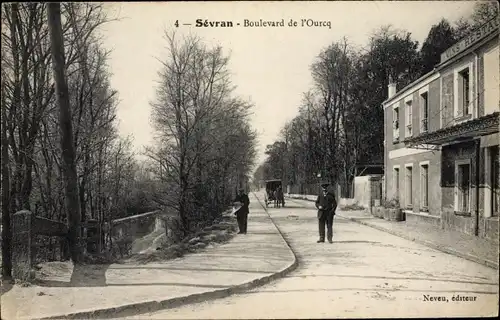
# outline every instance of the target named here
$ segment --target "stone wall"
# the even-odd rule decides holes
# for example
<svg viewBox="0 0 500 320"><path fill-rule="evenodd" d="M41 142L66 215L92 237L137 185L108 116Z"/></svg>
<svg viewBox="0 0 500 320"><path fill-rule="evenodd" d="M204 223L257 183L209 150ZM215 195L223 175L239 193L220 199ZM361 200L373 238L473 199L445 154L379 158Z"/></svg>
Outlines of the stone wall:
<svg viewBox="0 0 500 320"><path fill-rule="evenodd" d="M143 236L156 230L161 227L161 216L160 218L161 211L155 211L131 216L124 218L113 220L111 226L111 234L113 238L136 237Z"/></svg>

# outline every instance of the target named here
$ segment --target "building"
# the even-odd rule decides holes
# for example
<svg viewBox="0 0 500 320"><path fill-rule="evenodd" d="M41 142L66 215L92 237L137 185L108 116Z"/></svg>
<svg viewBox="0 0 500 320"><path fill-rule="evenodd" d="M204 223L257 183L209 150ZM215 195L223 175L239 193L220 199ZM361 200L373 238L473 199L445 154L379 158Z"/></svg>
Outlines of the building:
<svg viewBox="0 0 500 320"><path fill-rule="evenodd" d="M488 22L442 53L440 63L431 71L398 92L393 84L388 85L388 99L383 103L385 128L384 154L385 196L387 200L398 199L401 207L405 210L407 220L418 220L438 225L443 228L494 239L498 239L498 215L500 210L499 175L499 113L500 109L499 86L499 26L497 18Z"/></svg>

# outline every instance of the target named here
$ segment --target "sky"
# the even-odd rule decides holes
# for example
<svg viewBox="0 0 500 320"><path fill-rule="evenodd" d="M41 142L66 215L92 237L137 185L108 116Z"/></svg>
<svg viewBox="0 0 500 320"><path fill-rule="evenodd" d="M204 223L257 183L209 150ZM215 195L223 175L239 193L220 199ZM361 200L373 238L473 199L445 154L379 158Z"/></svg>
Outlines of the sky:
<svg viewBox="0 0 500 320"><path fill-rule="evenodd" d="M101 30L107 41L105 45L112 50L109 63L112 75L111 86L119 92L120 102L118 107L119 131L122 136L132 135L136 152L141 153L142 147L152 143L152 128L150 124L150 103L155 97L156 83L161 65L158 59L164 59L167 51L163 31L176 31L180 36L190 34L199 36L209 45L221 45L230 57L229 68L232 74L232 81L237 87L235 93L255 105L251 119L253 128L258 132L258 164L265 159L265 147L275 141L285 123L297 115L304 93L313 86L309 67L321 50L330 44L345 37L355 46L367 46L370 35L381 26L389 24L412 33L412 37L421 44L425 39L432 25L444 18L453 21L472 12L474 1L406 1L400 2L372 1L296 2L249 2L150 2L110 3L104 4L111 16L121 18L106 25ZM286 27L244 27L244 19L251 21L284 19ZM215 21L233 21L234 28L195 27L196 19ZM330 22L332 28L321 26L301 27L301 19ZM298 22L298 27L288 27L290 19ZM174 27L177 20L180 27Z"/></svg>

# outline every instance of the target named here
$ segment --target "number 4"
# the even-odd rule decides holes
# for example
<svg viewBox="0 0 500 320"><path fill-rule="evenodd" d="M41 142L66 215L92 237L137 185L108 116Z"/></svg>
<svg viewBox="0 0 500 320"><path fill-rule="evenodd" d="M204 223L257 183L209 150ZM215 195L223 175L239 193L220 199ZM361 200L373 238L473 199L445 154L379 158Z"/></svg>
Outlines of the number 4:
<svg viewBox="0 0 500 320"><path fill-rule="evenodd" d="M176 20L175 25L177 27L179 27L179 23L178 20Z"/></svg>

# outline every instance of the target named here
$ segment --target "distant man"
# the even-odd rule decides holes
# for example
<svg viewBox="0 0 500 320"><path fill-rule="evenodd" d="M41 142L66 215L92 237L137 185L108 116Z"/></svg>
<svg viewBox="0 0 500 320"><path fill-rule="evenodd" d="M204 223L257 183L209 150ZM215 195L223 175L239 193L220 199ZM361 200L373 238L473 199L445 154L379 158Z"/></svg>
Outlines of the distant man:
<svg viewBox="0 0 500 320"><path fill-rule="evenodd" d="M284 195L283 191L282 186L279 186L277 190L277 197L278 207L283 206L284 206Z"/></svg>
<svg viewBox="0 0 500 320"><path fill-rule="evenodd" d="M235 201L241 203L241 207L235 212L237 219L239 230L238 234L246 234L247 232L247 223L249 211L249 199L248 195L243 191L245 190L241 188L238 191Z"/></svg>
<svg viewBox="0 0 500 320"><path fill-rule="evenodd" d="M325 223L327 228L327 238L329 243L333 243L333 232L332 228L335 212L337 205L334 192L329 189L330 184L327 181L321 184L322 190L318 196L315 204L318 210L319 235L319 239L316 243L321 243L325 242Z"/></svg>

